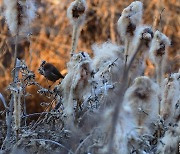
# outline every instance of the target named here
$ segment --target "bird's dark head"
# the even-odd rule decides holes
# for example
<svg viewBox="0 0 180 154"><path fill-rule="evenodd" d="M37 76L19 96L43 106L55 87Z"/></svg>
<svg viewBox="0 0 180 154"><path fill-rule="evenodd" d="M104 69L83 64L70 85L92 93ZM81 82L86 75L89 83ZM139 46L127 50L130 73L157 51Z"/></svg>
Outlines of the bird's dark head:
<svg viewBox="0 0 180 154"><path fill-rule="evenodd" d="M42 75L44 75L44 69L43 68L46 63L47 62L43 60L41 63L39 69L38 67L38 72Z"/></svg>
<svg viewBox="0 0 180 154"><path fill-rule="evenodd" d="M46 63L46 61L44 59L41 63L40 67L43 67Z"/></svg>

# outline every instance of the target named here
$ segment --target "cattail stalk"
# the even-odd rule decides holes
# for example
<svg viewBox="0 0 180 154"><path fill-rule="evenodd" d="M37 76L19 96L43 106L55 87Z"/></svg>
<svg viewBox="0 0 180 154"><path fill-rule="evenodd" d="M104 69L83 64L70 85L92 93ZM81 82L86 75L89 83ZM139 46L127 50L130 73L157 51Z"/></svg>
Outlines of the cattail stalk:
<svg viewBox="0 0 180 154"><path fill-rule="evenodd" d="M124 71L123 76L121 83L122 83L117 92L118 93L117 96L119 96L118 100L116 103L115 101L114 112L112 116L112 125L111 123L112 128L110 134L110 136L108 148L108 153L111 153L112 150L114 137L117 124L119 115L119 113L121 106L124 96L125 92L127 88L128 81L128 77L129 71L131 67L133 62L136 57L142 46L142 43L140 43L133 55L127 67Z"/></svg>
<svg viewBox="0 0 180 154"><path fill-rule="evenodd" d="M71 3L67 10L67 16L69 19L71 23L71 25L73 25L72 43L71 51L70 53L71 57L72 57L77 47L78 40L80 31L80 28L84 23L85 18L86 4L85 0L75 0L75 1Z"/></svg>
<svg viewBox="0 0 180 154"><path fill-rule="evenodd" d="M164 69L166 64L167 56L167 49L170 44L170 41L168 37L159 31L157 30L154 35L154 37L152 41L150 51L152 60L154 61L156 68L156 80L162 90L162 87L163 89L162 84L163 76L165 72ZM161 102L162 96L160 96L159 101L159 115L161 115Z"/></svg>
<svg viewBox="0 0 180 154"><path fill-rule="evenodd" d="M129 39L127 37L125 40L125 54L124 52L125 60L125 64L124 69L126 69L126 68L128 57L129 43Z"/></svg>
<svg viewBox="0 0 180 154"><path fill-rule="evenodd" d="M20 128L21 118L21 94L20 93L18 94L14 93L13 95L14 101L14 110L13 114L14 118L14 122L15 126L14 124L14 129L16 133L16 141L18 141L19 132Z"/></svg>
<svg viewBox="0 0 180 154"><path fill-rule="evenodd" d="M18 33L15 37L15 47L14 51L15 49L14 58L14 65L13 69L14 67L13 74L13 82L17 81L16 80L16 70L17 58L17 54L18 40Z"/></svg>
<svg viewBox="0 0 180 154"><path fill-rule="evenodd" d="M73 25L73 30L72 41L71 52L71 56L73 56L77 47L78 40L80 31L79 30L79 26L77 25Z"/></svg>
<svg viewBox="0 0 180 154"><path fill-rule="evenodd" d="M132 40L134 36L134 32L135 32L137 26L141 23L142 17L142 10L143 12L142 3L139 1L134 1L136 2L132 2L129 6L124 9L121 16L118 21L117 25L118 32L120 35L122 40L124 40L125 46L125 50L124 54L125 60L125 64L124 68L126 69L127 61L128 61L128 57L130 53L129 54L129 49L131 45Z"/></svg>

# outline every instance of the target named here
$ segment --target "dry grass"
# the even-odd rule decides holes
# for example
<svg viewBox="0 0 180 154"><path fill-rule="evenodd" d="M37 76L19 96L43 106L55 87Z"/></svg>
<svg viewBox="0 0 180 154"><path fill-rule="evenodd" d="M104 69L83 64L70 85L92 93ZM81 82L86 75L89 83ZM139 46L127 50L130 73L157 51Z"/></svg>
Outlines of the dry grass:
<svg viewBox="0 0 180 154"><path fill-rule="evenodd" d="M66 16L66 11L71 1L67 0L57 1L59 0L37 0L38 12L37 19L32 24L32 36L30 37L31 45L27 39L22 38L19 43L18 53L18 57L24 59L29 64L30 60L29 51L29 46L33 52L32 57L32 63L30 67L36 74L36 79L41 83L46 84L45 79L37 73L37 71L42 59L52 63L64 74L67 72L66 68L66 64L69 60L69 54L71 46L71 42L72 28ZM87 1L88 5L88 10L85 24L82 30L77 50L86 51L91 54L91 45L96 42L97 43L103 42L109 40L109 39L120 44L121 42L116 29L116 23L123 8L127 6L132 0L127 1L111 0L104 1L102 0L94 0L90 1ZM151 0L143 1L144 5L144 23L149 24L153 23L153 26L161 30L172 40L172 45L169 51L169 59L171 66L170 64L166 71L177 71L180 67L180 45L178 41L180 40L180 2L177 0L168 1L170 0ZM6 94L5 87L10 83L11 79L10 73L12 69L12 60L14 48L13 38L11 37L4 20L1 14L0 19L0 76L1 80L0 81L1 93ZM152 75L153 65L148 62L149 66L146 74ZM41 100L30 100L32 104L43 101ZM159 21L160 14L161 12L161 21ZM1 7L1 13L3 8ZM35 88L33 92L36 92ZM164 7L164 11L162 11Z"/></svg>

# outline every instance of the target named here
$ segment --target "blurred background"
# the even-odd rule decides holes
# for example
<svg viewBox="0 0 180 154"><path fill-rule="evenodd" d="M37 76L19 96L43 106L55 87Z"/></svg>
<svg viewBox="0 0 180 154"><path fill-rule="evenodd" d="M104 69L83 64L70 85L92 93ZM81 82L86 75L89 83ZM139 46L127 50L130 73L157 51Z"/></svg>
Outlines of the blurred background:
<svg viewBox="0 0 180 154"><path fill-rule="evenodd" d="M42 60L52 63L56 66L61 73L65 75L67 73L66 64L69 60L69 56L71 45L72 27L66 16L66 11L72 0L36 0L37 12L37 16L35 20L31 25L31 30L32 34L29 41L27 38L21 38L18 44L18 59L25 59L27 65L36 74L36 79L42 86L47 87L47 83L43 76L39 75L37 70L40 65ZM122 44L121 40L118 35L116 28L117 21L121 14L122 10L130 4L133 0L87 0L88 7L86 21L82 29L78 45L78 50L87 52L92 56L91 44L100 43L110 40L118 44ZM167 71L172 72L177 72L180 67L180 0L141 0L144 5L143 23L151 25L156 29L160 30L170 38L172 42L169 52L168 66ZM10 92L6 90L6 88L12 80L11 73L13 65L14 43L14 39L10 34L3 16L3 5L2 0L0 0L0 73L0 92L5 96L7 103L10 96ZM39 103L51 101L46 98L37 94L37 87L31 86L27 91L33 95L26 98L28 110L29 113L42 111ZM146 72L147 75L153 75L153 66L148 60L147 64L148 66ZM32 50L32 63L30 67L30 63L30 50ZM161 13L161 24L159 24L160 15Z"/></svg>

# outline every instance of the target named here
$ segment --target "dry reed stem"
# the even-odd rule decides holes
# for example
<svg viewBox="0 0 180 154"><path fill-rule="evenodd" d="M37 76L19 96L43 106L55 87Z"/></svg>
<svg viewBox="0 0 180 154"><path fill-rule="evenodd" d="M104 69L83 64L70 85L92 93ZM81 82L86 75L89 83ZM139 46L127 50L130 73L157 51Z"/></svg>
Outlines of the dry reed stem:
<svg viewBox="0 0 180 154"><path fill-rule="evenodd" d="M73 25L73 29L72 42L71 53L70 51L71 58L73 56L76 50L79 36L79 26L80 25L77 24Z"/></svg>
<svg viewBox="0 0 180 154"><path fill-rule="evenodd" d="M122 81L119 82L122 83L119 88L116 94L117 94L118 98L118 102L116 99L114 110L112 117L112 125L111 123L112 128L111 129L109 142L108 147L108 153L111 153L113 146L113 142L116 128L118 120L119 114L119 113L121 106L124 96L125 92L127 88L128 83L128 79L129 71L135 58L136 58L136 56L140 50L140 49L142 45L142 43L140 43L138 47L134 53L134 54L130 60L130 61L126 69L125 69L123 74Z"/></svg>

